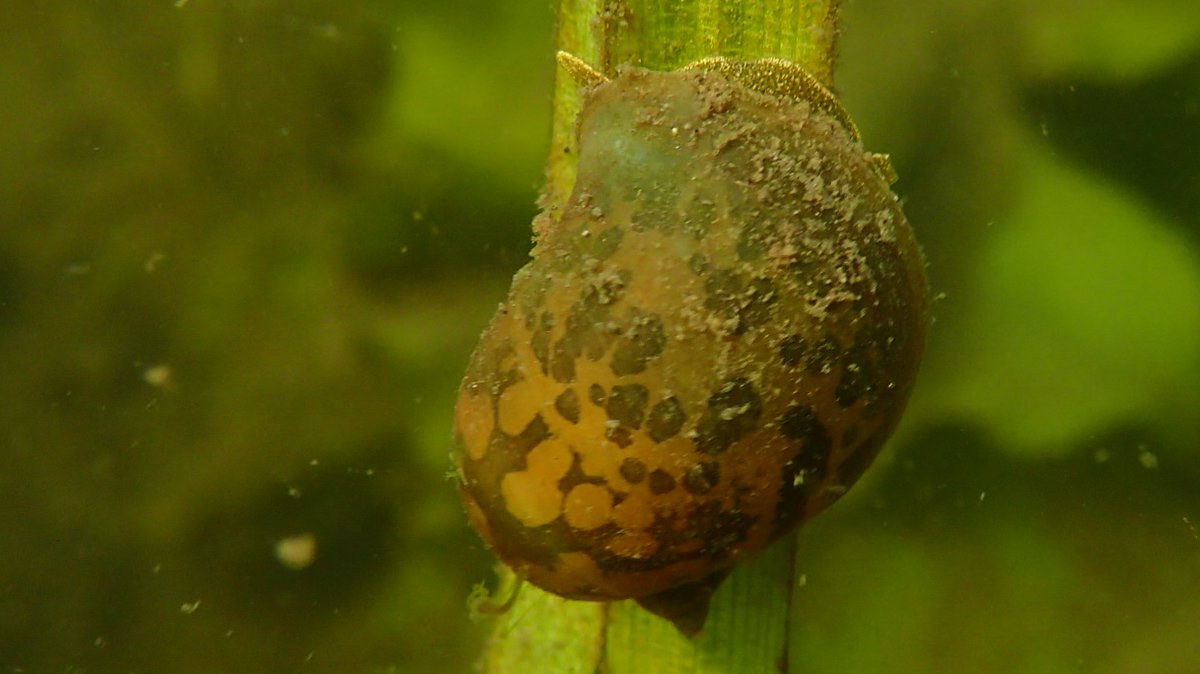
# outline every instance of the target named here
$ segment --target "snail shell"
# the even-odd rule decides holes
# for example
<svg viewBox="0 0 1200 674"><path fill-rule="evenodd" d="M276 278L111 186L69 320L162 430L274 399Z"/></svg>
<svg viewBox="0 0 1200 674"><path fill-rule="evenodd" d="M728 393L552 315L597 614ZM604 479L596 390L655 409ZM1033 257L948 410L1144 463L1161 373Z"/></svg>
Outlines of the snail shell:
<svg viewBox="0 0 1200 674"><path fill-rule="evenodd" d="M782 536L841 496L870 464L902 413L918 369L928 318L923 258L876 156L863 151L852 123L832 95L797 67L780 60L745 62L707 59L679 72L626 69L588 91L578 119L578 172L574 190L560 217L538 216L538 242L473 355L456 403L455 460L461 495L473 524L500 559L535 585L566 598L593 600L636 599L692 634L702 627L709 595L736 562Z"/></svg>

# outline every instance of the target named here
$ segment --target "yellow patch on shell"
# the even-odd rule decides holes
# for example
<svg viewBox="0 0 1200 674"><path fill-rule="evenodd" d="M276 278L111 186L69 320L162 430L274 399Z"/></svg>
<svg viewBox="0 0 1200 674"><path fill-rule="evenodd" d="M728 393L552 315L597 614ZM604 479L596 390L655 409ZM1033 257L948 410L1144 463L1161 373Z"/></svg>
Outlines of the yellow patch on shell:
<svg viewBox="0 0 1200 674"><path fill-rule="evenodd" d="M615 524L628 532L648 529L654 523L655 511L655 503L646 487L634 487L626 496L623 501L613 507L611 518Z"/></svg>
<svg viewBox="0 0 1200 674"><path fill-rule="evenodd" d="M497 416L500 429L507 434L516 435L520 433L532 417L546 405L546 392L534 379L527 379L518 382L508 387L502 392L497 403Z"/></svg>
<svg viewBox="0 0 1200 674"><path fill-rule="evenodd" d="M555 443L541 443L528 454L528 470L508 473L501 479L500 490L507 510L527 527L537 527L551 522L562 513L563 494L554 488L547 489L546 484L554 484L566 474L571 462L570 452L562 445Z"/></svg>
<svg viewBox="0 0 1200 674"><path fill-rule="evenodd" d="M609 522L612 514L612 496L607 488L593 484L585 483L576 486L568 493L563 504L563 514L566 521L570 526L580 530L587 531L600 527Z"/></svg>

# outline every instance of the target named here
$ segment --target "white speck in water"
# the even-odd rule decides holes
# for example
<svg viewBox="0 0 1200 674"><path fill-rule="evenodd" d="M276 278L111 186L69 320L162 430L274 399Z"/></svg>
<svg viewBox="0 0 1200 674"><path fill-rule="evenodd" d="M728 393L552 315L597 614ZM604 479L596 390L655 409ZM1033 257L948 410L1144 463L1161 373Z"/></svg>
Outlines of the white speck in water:
<svg viewBox="0 0 1200 674"><path fill-rule="evenodd" d="M317 541L314 534L308 532L297 535L286 537L276 542L275 549L275 556L280 563L289 569L298 570L306 568L312 564L315 559L317 548Z"/></svg>
<svg viewBox="0 0 1200 674"><path fill-rule="evenodd" d="M142 374L143 381L152 386L160 388L167 388L173 383L173 374L171 366L165 363L150 367L144 370Z"/></svg>
<svg viewBox="0 0 1200 674"><path fill-rule="evenodd" d="M1149 469L1156 469L1158 466L1158 460L1156 455L1148 450L1147 446L1141 445L1139 448L1139 461L1144 468Z"/></svg>
<svg viewBox="0 0 1200 674"><path fill-rule="evenodd" d="M164 252L153 252L146 260L143 265L144 271L147 273L151 273L155 271L160 264L165 258Z"/></svg>
<svg viewBox="0 0 1200 674"><path fill-rule="evenodd" d="M185 603L180 606L180 611L186 615L190 615L196 612L201 604L201 600L195 600L197 601Z"/></svg>

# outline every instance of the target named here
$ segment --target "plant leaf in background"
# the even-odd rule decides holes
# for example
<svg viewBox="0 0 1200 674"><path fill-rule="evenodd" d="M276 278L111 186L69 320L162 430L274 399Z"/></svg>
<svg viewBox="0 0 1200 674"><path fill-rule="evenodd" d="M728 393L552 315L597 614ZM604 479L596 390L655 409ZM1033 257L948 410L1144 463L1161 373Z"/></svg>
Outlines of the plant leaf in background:
<svg viewBox="0 0 1200 674"><path fill-rule="evenodd" d="M1026 75L1041 79L1065 76L1128 81L1149 76L1194 50L1200 35L1200 5L1186 0L1098 0L1085 3L1027 1L1015 4L1019 9L1022 28L1022 60Z"/></svg>
<svg viewBox="0 0 1200 674"><path fill-rule="evenodd" d="M1190 241L1155 218L1147 208L1117 188L1062 162L1041 148L1031 148L1019 196L979 264L973 310L951 348L956 366L942 381L928 382L938 400L936 414L957 414L981 421L997 435L1003 448L1019 452L1072 451L1075 441L1103 431L1107 425L1145 417L1190 389L1194 398L1200 357L1200 261Z"/></svg>

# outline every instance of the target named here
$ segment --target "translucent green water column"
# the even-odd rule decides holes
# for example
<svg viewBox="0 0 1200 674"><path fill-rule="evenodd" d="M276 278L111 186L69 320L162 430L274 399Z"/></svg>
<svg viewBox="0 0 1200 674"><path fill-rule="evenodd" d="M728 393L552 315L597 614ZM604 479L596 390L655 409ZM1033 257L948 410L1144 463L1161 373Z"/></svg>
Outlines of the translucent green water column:
<svg viewBox="0 0 1200 674"><path fill-rule="evenodd" d="M740 565L716 593L703 635L693 640L683 636L669 622L647 613L631 601L605 603L565 601L526 584L512 608L498 618L482 658L483 671L494 674L633 674L757 674L788 671L788 639L790 599L797 580L793 567L794 538L788 536L748 563ZM610 77L620 65L630 64L657 70L671 70L703 57L718 55L742 58L776 56L791 59L830 85L837 30L837 0L561 0L556 44ZM580 104L578 85L561 70L556 79L552 140L543 205L554 213L566 202L574 181L574 140L571 129Z"/></svg>

